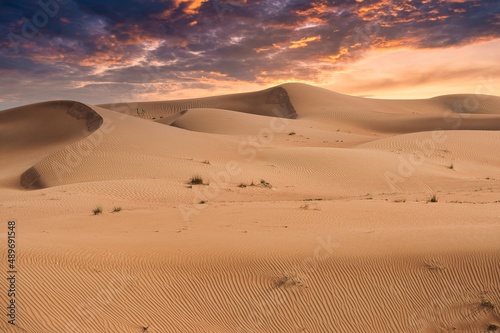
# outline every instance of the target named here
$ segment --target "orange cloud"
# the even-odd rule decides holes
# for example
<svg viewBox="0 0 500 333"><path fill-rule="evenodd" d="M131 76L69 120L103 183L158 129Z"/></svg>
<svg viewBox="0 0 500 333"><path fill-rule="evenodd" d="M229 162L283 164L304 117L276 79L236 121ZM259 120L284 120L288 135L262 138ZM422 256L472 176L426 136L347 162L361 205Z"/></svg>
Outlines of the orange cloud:
<svg viewBox="0 0 500 333"><path fill-rule="evenodd" d="M258 48L254 49L256 53L259 53L271 50L271 47L261 47L263 48Z"/></svg>
<svg viewBox="0 0 500 333"><path fill-rule="evenodd" d="M272 47L263 47L254 49L255 52L258 53L264 52L267 51L274 49L280 49L281 47L277 44L275 44L273 43Z"/></svg>
<svg viewBox="0 0 500 333"><path fill-rule="evenodd" d="M322 3L314 2L316 3L311 4L311 8L301 11L300 10L295 13L299 16L301 16L310 17L316 15L321 14L329 10L329 8L326 4Z"/></svg>
<svg viewBox="0 0 500 333"><path fill-rule="evenodd" d="M291 46L288 47L291 49L306 47L310 42L317 41L321 40L321 36L319 34L318 36L303 38L297 41L291 41Z"/></svg>
<svg viewBox="0 0 500 333"><path fill-rule="evenodd" d="M311 4L311 8L304 10L300 11L300 10L296 11L296 15L304 18L304 21L300 23L299 27L296 29L306 28L310 26L326 25L327 23L326 21L318 16L332 9L325 4L316 2Z"/></svg>
<svg viewBox="0 0 500 333"><path fill-rule="evenodd" d="M207 0L178 0L173 3L175 3L177 8L179 7L181 3L188 3L188 5L186 9L186 13L189 14L194 15L192 14L197 14L199 9L204 2L209 1Z"/></svg>
<svg viewBox="0 0 500 333"><path fill-rule="evenodd" d="M394 23L398 22L399 19L397 14L403 11L412 12L416 10L416 7L410 2L404 2L398 3L391 0L383 0L381 1L369 4L360 3L360 8L356 11L359 17L364 20L368 20L379 19L379 24L388 24L389 22L385 22L384 18L391 18L390 22Z"/></svg>
<svg viewBox="0 0 500 333"><path fill-rule="evenodd" d="M349 53L349 49L345 47L341 47L339 51L336 55L332 55L325 58L321 59L322 61L331 62L335 62L343 56Z"/></svg>
<svg viewBox="0 0 500 333"><path fill-rule="evenodd" d="M227 74L225 74L218 72L210 71L209 74L216 77L227 77Z"/></svg>
<svg viewBox="0 0 500 333"><path fill-rule="evenodd" d="M162 19L166 19L170 18L170 17L174 11L178 9L181 5L182 4L187 4L184 13L190 15L194 15L198 13L199 9L202 5L203 3L209 1L207 0L174 0L173 3L173 8L170 8L164 11L159 14L154 16L156 18Z"/></svg>

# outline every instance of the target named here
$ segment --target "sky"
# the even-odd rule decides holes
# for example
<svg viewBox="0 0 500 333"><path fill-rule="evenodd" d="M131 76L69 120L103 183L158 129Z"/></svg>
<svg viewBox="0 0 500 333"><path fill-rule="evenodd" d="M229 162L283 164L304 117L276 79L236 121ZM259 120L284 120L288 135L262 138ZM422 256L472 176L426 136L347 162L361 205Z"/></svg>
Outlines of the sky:
<svg viewBox="0 0 500 333"><path fill-rule="evenodd" d="M117 102L176 99L258 90L287 82L302 82L357 96L380 98L423 98L452 93L482 93L500 95L500 0L322 0L312 1L290 0L45 0L0 0L0 110L46 100L69 99L93 104Z"/></svg>

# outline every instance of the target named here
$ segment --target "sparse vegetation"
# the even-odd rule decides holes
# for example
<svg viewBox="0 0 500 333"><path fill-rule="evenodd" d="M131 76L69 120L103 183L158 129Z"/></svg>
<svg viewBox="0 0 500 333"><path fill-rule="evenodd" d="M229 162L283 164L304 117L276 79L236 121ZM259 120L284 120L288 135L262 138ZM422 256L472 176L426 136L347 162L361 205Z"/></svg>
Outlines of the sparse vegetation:
<svg viewBox="0 0 500 333"><path fill-rule="evenodd" d="M204 182L202 177L197 175L192 177L191 177L189 181L188 182L189 185L204 185Z"/></svg>
<svg viewBox="0 0 500 333"><path fill-rule="evenodd" d="M454 169L454 166L452 162L451 163L448 167L450 169Z"/></svg>
<svg viewBox="0 0 500 333"><path fill-rule="evenodd" d="M272 188L272 185L265 180L263 179L261 179L260 184L260 186L270 188Z"/></svg>
<svg viewBox="0 0 500 333"><path fill-rule="evenodd" d="M204 164L210 165L210 161L209 160L205 160L201 162Z"/></svg>
<svg viewBox="0 0 500 333"><path fill-rule="evenodd" d="M202 200L198 203L200 204L204 204L209 203L207 201L203 200Z"/></svg>
<svg viewBox="0 0 500 333"><path fill-rule="evenodd" d="M484 298L483 297L479 306L480 311L481 310L485 309L490 311L495 309L495 308L494 304L490 301Z"/></svg>
<svg viewBox="0 0 500 333"><path fill-rule="evenodd" d="M301 286L302 282L295 276L290 275L286 274L283 274L274 281L274 285L276 288L294 286Z"/></svg>
<svg viewBox="0 0 500 333"><path fill-rule="evenodd" d="M397 199L393 201L396 203L405 203L406 201L406 199L402 198L404 199Z"/></svg>
<svg viewBox="0 0 500 333"><path fill-rule="evenodd" d="M103 210L102 211L102 207L99 206L93 209L93 214L96 215L102 214Z"/></svg>
<svg viewBox="0 0 500 333"><path fill-rule="evenodd" d="M297 134L296 133L292 131L293 132L291 132L287 135L291 135L290 136Z"/></svg>
<svg viewBox="0 0 500 333"><path fill-rule="evenodd" d="M272 188L272 185L265 180L263 179L262 178L259 184L254 184L256 183L252 180L251 184L241 183L238 185L237 186L241 188L257 186L263 187Z"/></svg>
<svg viewBox="0 0 500 333"><path fill-rule="evenodd" d="M496 332L499 328L499 326L494 324L489 324L486 329L489 332Z"/></svg>
<svg viewBox="0 0 500 333"><path fill-rule="evenodd" d="M122 209L123 208L118 206L113 208L113 212L120 212Z"/></svg>
<svg viewBox="0 0 500 333"><path fill-rule="evenodd" d="M427 200L428 204L430 201L430 203L434 203L438 202L438 198L437 198L436 194L434 194Z"/></svg>

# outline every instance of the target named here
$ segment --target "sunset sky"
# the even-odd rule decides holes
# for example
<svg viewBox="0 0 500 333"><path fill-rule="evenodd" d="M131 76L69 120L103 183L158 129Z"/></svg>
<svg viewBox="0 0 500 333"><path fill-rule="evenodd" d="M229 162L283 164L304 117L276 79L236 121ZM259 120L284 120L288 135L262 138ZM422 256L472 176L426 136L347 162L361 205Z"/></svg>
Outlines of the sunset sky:
<svg viewBox="0 0 500 333"><path fill-rule="evenodd" d="M379 0L315 1L283 0L176 0L172 1L122 0L0 0L0 109L46 100L71 99L95 104L109 102L174 99L256 90L291 81L305 82L352 95L382 98L420 98L452 93L482 93L500 95L500 0L424 0L402 1Z"/></svg>

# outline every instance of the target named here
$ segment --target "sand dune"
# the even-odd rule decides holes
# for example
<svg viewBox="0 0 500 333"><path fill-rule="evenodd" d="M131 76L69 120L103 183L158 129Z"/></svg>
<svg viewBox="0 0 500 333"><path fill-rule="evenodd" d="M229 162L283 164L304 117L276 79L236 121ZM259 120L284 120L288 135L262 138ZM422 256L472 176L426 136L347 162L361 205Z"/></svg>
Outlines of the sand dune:
<svg viewBox="0 0 500 333"><path fill-rule="evenodd" d="M487 95L475 94L458 94L454 95L448 95L436 97L431 99L433 102L437 102L442 104L444 108L456 113L490 114L499 114L498 104L500 103L500 97Z"/></svg>
<svg viewBox="0 0 500 333"><path fill-rule="evenodd" d="M276 87L257 92L228 95L224 96L172 101L146 102L136 102L105 104L100 106L119 112L131 115L139 116L146 119L158 119L175 114L184 110L196 108L208 108L227 109L240 112L277 117L296 118L296 112L290 101L287 90L281 87Z"/></svg>
<svg viewBox="0 0 500 333"><path fill-rule="evenodd" d="M451 95L422 100L377 100L349 96L302 84L288 84L258 92L177 101L137 102L96 106L67 101L45 102L0 112L0 212L4 219L15 219L18 224L17 325L0 321L1 332L218 332L416 332L490 332L500 325L499 243L500 219L500 97L479 95ZM203 178L203 184L188 184L194 175ZM8 304L7 292L0 292L1 303ZM7 279L1 279L0 290L8 290ZM103 213L93 215L98 206ZM0 251L8 251L4 241Z"/></svg>
<svg viewBox="0 0 500 333"><path fill-rule="evenodd" d="M13 173L18 172L17 167L24 167L63 148L67 145L78 141L98 129L102 122L102 117L89 107L81 103L68 101L56 101L36 104L7 110L0 113L0 130L2 134L2 143L0 150L2 157L0 164L3 171L0 177L0 183L13 185ZM38 178L36 171L32 169L25 174L21 181L22 185L27 187Z"/></svg>

